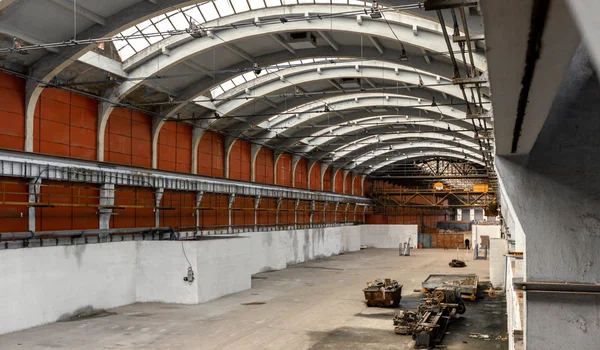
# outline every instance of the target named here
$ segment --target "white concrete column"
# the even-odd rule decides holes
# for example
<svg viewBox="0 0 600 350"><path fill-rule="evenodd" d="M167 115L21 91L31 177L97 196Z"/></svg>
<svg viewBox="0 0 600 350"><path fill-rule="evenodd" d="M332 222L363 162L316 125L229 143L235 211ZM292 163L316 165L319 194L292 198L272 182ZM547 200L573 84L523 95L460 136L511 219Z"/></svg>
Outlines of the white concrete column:
<svg viewBox="0 0 600 350"><path fill-rule="evenodd" d="M369 205L365 205L363 211L363 223L366 223L366 213L368 206Z"/></svg>
<svg viewBox="0 0 600 350"><path fill-rule="evenodd" d="M252 144L251 147L251 181L254 182L256 181L256 158L262 147L261 145L256 144Z"/></svg>
<svg viewBox="0 0 600 350"><path fill-rule="evenodd" d="M225 170L224 172L225 178L229 178L230 176L230 160L231 150L233 146L236 141L237 140L232 137L225 137L224 142L224 152L225 156L224 165Z"/></svg>
<svg viewBox="0 0 600 350"><path fill-rule="evenodd" d="M38 197L40 193L40 188L41 180L40 178L30 179L28 202L31 203L38 203ZM28 230L34 232L36 231L36 206L28 206Z"/></svg>
<svg viewBox="0 0 600 350"><path fill-rule="evenodd" d="M254 230L257 231L258 227L258 218L257 211L260 205L261 198L260 196L256 196L255 198L254 207Z"/></svg>
<svg viewBox="0 0 600 350"><path fill-rule="evenodd" d="M99 229L110 229L110 221L113 211L112 207L114 206L115 202L115 184L102 184L100 188L100 194L99 203L100 207L98 212L99 214Z"/></svg>
<svg viewBox="0 0 600 350"><path fill-rule="evenodd" d="M292 155L292 175L291 173L292 179L292 187L295 187L296 175L296 169L297 165L301 158L301 157L296 155Z"/></svg>
<svg viewBox="0 0 600 350"><path fill-rule="evenodd" d="M354 220L352 221L356 221L357 219L358 204L357 206L355 203L354 212Z"/></svg>
<svg viewBox="0 0 600 350"><path fill-rule="evenodd" d="M325 173L329 167L331 165L326 163L321 163L320 183L320 190L323 191L324 189L324 177ZM333 182L333 176L332 178L332 184Z"/></svg>
<svg viewBox="0 0 600 350"><path fill-rule="evenodd" d="M326 216L327 207L329 202L325 201L323 206L322 217L323 224L327 223L326 222L326 220L327 214Z"/></svg>
<svg viewBox="0 0 600 350"><path fill-rule="evenodd" d="M313 200L310 205L309 219L309 223L312 228L313 221L314 215L314 214L316 207L316 202Z"/></svg>
<svg viewBox="0 0 600 350"><path fill-rule="evenodd" d="M164 188L156 188L155 191L155 227L160 227L160 209L159 209L164 193Z"/></svg>
<svg viewBox="0 0 600 350"><path fill-rule="evenodd" d="M456 215L457 221L462 221L462 210L463 209L459 208L457 209L456 210Z"/></svg>
<svg viewBox="0 0 600 350"><path fill-rule="evenodd" d="M202 191L200 191L196 193L196 197L195 206L196 206L195 211L195 224L196 228L195 231L197 231L200 226L200 209L199 209L203 198L204 192Z"/></svg>
<svg viewBox="0 0 600 350"><path fill-rule="evenodd" d="M357 195L354 190L354 184L355 180L358 175L356 173L352 173L351 183L351 187L350 192L352 195Z"/></svg>
<svg viewBox="0 0 600 350"><path fill-rule="evenodd" d="M232 208L235 201L235 194L231 194L229 195L228 204L228 230L227 228L228 233L232 233L233 232L232 223L233 225L232 218Z"/></svg>
<svg viewBox="0 0 600 350"><path fill-rule="evenodd" d="M199 146L201 139L204 134L204 129L202 129L198 127L194 127L192 134L192 138L191 159L191 173L193 174L197 174L198 162L198 152Z"/></svg>

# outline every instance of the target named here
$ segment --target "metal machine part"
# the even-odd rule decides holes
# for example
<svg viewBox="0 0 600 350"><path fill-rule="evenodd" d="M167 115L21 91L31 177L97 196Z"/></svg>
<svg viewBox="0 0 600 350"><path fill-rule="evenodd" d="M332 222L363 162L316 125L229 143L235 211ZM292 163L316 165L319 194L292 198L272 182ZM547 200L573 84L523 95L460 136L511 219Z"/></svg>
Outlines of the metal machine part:
<svg viewBox="0 0 600 350"><path fill-rule="evenodd" d="M437 288L427 297L421 300L418 306L417 312L407 310L403 310L395 316L394 321L395 329L395 333L402 335L411 335L415 341L415 349L428 349L436 346L440 344L446 331L451 319L458 314L463 314L467 311L461 296L460 288L453 286L443 286Z"/></svg>
<svg viewBox="0 0 600 350"><path fill-rule="evenodd" d="M389 279L379 279L367 283L367 287L363 290L365 297L367 306L384 307L398 307L401 299L401 294L403 285L399 284L398 281Z"/></svg>
<svg viewBox="0 0 600 350"><path fill-rule="evenodd" d="M187 271L187 275L182 279L186 282L191 283L195 280L194 273L192 267L188 267Z"/></svg>

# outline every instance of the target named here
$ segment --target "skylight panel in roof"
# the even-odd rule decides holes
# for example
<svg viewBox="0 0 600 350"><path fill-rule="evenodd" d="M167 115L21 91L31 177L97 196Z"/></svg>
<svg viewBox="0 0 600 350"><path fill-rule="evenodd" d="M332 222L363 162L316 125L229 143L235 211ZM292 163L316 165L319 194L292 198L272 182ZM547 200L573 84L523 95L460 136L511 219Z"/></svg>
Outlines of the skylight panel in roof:
<svg viewBox="0 0 600 350"><path fill-rule="evenodd" d="M266 0L267 7L274 7L281 6L281 0Z"/></svg>
<svg viewBox="0 0 600 350"><path fill-rule="evenodd" d="M138 38L134 39L128 39L129 44L133 47L134 50L138 52L144 49L149 46L148 41L144 38Z"/></svg>
<svg viewBox="0 0 600 350"><path fill-rule="evenodd" d="M293 5L298 4L297 1L298 0L282 0L282 3L285 5Z"/></svg>
<svg viewBox="0 0 600 350"><path fill-rule="evenodd" d="M252 10L264 8L265 6L265 2L264 4L263 0L248 0L249 3Z"/></svg>
<svg viewBox="0 0 600 350"><path fill-rule="evenodd" d="M230 0L214 0L214 4L217 9L217 10L221 17L228 16L235 14L235 12L230 2Z"/></svg>
<svg viewBox="0 0 600 350"><path fill-rule="evenodd" d="M314 0L298 0L299 4L314 4Z"/></svg>
<svg viewBox="0 0 600 350"><path fill-rule="evenodd" d="M255 78L257 76L253 73L255 72L250 71L245 73L244 72L243 76L247 82L248 81L249 81Z"/></svg>
<svg viewBox="0 0 600 350"><path fill-rule="evenodd" d="M234 88L236 86L232 81L228 81L221 84L221 88L225 91L227 91Z"/></svg>
<svg viewBox="0 0 600 350"><path fill-rule="evenodd" d="M199 8L206 21L209 21L214 20L220 17L213 3L212 2L208 2L203 4L199 6Z"/></svg>
<svg viewBox="0 0 600 350"><path fill-rule="evenodd" d="M193 19L194 23L201 24L205 22L205 21L198 7L197 6L193 6L188 9L184 11L185 16L190 20L190 18Z"/></svg>
<svg viewBox="0 0 600 350"><path fill-rule="evenodd" d="M120 50L125 46L129 44L124 40L117 40L113 41L113 43L115 46L117 50Z"/></svg>
<svg viewBox="0 0 600 350"><path fill-rule="evenodd" d="M126 60L135 54L137 52L129 45L125 45L120 51L119 49L119 54L122 60Z"/></svg>
<svg viewBox="0 0 600 350"><path fill-rule="evenodd" d="M166 18L168 17L164 16L159 17L155 22L154 20L155 25L159 31L165 35L166 32L174 30L174 28L170 21Z"/></svg>
<svg viewBox="0 0 600 350"><path fill-rule="evenodd" d="M189 28L189 22L182 12L178 12L169 17L169 19L172 24L176 29L180 30L184 30L188 28Z"/></svg>
<svg viewBox="0 0 600 350"><path fill-rule="evenodd" d="M242 75L238 76L237 76L232 79L232 82L237 86L246 82L246 81Z"/></svg>
<svg viewBox="0 0 600 350"><path fill-rule="evenodd" d="M232 4L234 9L236 13L246 12L250 10L246 1L234 0L230 2Z"/></svg>

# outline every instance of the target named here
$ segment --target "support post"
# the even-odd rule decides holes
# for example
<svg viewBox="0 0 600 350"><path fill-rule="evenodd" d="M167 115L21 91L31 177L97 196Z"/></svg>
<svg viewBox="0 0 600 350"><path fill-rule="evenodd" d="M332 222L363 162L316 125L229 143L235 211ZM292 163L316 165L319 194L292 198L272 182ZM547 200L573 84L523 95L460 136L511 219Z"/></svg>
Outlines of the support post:
<svg viewBox="0 0 600 350"><path fill-rule="evenodd" d="M228 233L232 233L233 231L232 223L233 224L232 218L233 220L232 213L232 208L235 201L235 194L231 194L229 195L228 204L228 226L227 231Z"/></svg>
<svg viewBox="0 0 600 350"><path fill-rule="evenodd" d="M195 206L196 206L195 211L195 235L197 235L198 228L200 227L200 210L199 208L201 204L203 198L204 192L200 191L196 193L196 197Z"/></svg>
<svg viewBox="0 0 600 350"><path fill-rule="evenodd" d="M164 188L156 188L155 191L155 210L154 208L155 214L155 227L160 227L160 211L159 207L164 194Z"/></svg>
<svg viewBox="0 0 600 350"><path fill-rule="evenodd" d="M276 226L278 230L279 228L279 215L280 207L282 203L283 199L281 198L277 198L276 213Z"/></svg>
<svg viewBox="0 0 600 350"><path fill-rule="evenodd" d="M309 225L312 229L313 220L314 218L314 214L316 207L316 203L314 200L312 201L311 202L309 216Z"/></svg>
<svg viewBox="0 0 600 350"><path fill-rule="evenodd" d="M340 203L339 202L335 202L334 217L334 222L332 223L336 224L337 222L337 213L339 206Z"/></svg>
<svg viewBox="0 0 600 350"><path fill-rule="evenodd" d="M261 196L257 196L255 197L254 210L254 230L257 231L258 229L258 218L257 211L260 205Z"/></svg>
<svg viewBox="0 0 600 350"><path fill-rule="evenodd" d="M348 208L349 210L350 203L346 203L344 211L344 223L347 223L348 219ZM356 206L355 209L356 211Z"/></svg>
<svg viewBox="0 0 600 350"><path fill-rule="evenodd" d="M326 200L324 203L322 214L323 224L326 224L327 222L326 218L326 214L328 203Z"/></svg>
<svg viewBox="0 0 600 350"><path fill-rule="evenodd" d="M295 200L294 213L294 228L297 229L298 229L298 210L300 202L300 200L298 199Z"/></svg>
<svg viewBox="0 0 600 350"><path fill-rule="evenodd" d="M99 203L100 207L98 212L99 214L99 229L110 229L110 221L113 211L112 207L115 203L114 195L115 196L115 184L102 184L100 188L100 196Z"/></svg>
<svg viewBox="0 0 600 350"><path fill-rule="evenodd" d="M369 205L364 205L363 214L363 223L366 223L366 213L368 206Z"/></svg>
<svg viewBox="0 0 600 350"><path fill-rule="evenodd" d="M40 193L40 189L41 179L37 178L30 180L28 202L31 203L36 203ZM36 231L36 206L28 206L28 230L32 232Z"/></svg>
<svg viewBox="0 0 600 350"><path fill-rule="evenodd" d="M353 221L357 221L357 217L358 205L355 204L354 210L354 214Z"/></svg>

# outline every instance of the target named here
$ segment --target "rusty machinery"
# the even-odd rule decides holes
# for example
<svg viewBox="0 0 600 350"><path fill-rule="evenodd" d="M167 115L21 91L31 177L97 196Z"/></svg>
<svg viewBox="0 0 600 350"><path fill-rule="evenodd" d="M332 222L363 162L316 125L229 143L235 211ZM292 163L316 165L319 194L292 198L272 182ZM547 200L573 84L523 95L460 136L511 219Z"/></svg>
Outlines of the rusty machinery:
<svg viewBox="0 0 600 350"><path fill-rule="evenodd" d="M442 286L436 288L433 292L429 294L419 302L417 311L403 310L395 316L394 321L395 329L395 333L403 335L411 335L415 341L415 349L428 349L436 346L440 344L452 317L453 318L458 314L464 314L466 308L461 297L460 288L453 286Z"/></svg>
<svg viewBox="0 0 600 350"><path fill-rule="evenodd" d="M367 287L363 290L365 297L367 306L373 307L398 307L401 299L401 294L403 285L399 284L398 281L389 279L378 279L372 282L367 282Z"/></svg>

